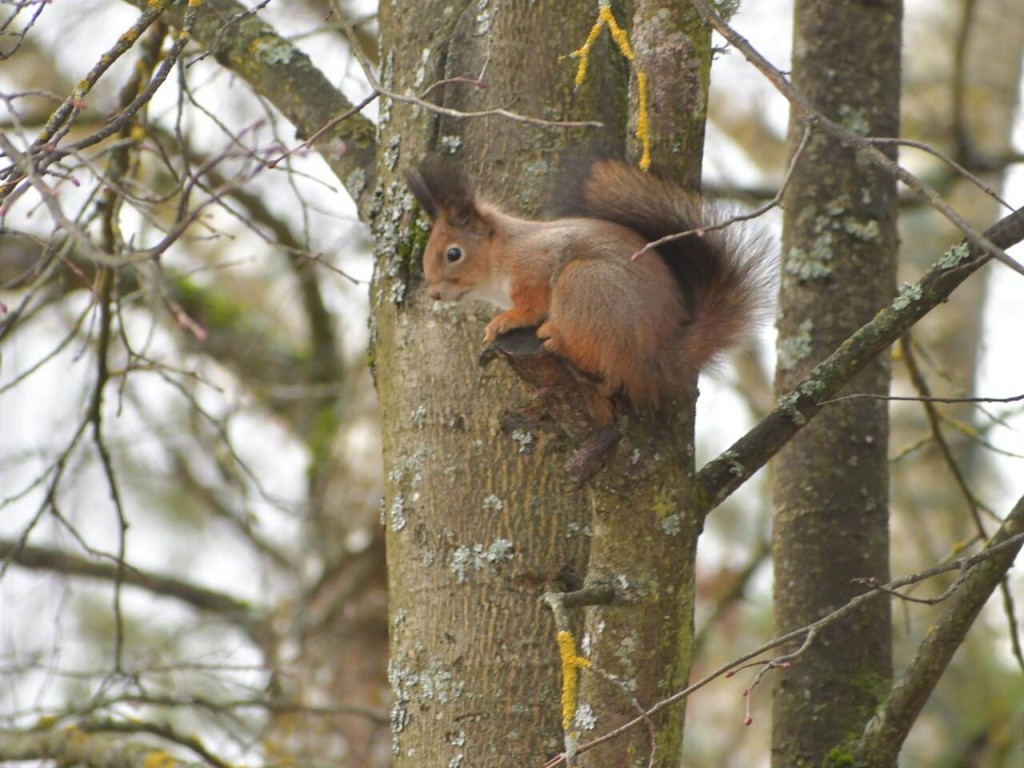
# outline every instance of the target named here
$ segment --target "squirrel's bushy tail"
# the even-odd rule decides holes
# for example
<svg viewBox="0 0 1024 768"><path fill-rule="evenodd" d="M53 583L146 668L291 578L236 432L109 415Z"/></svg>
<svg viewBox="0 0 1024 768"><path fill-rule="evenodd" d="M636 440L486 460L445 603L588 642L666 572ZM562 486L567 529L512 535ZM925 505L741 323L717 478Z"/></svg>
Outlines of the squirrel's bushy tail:
<svg viewBox="0 0 1024 768"><path fill-rule="evenodd" d="M645 252L639 258L661 258L678 281L690 316L684 346L687 363L699 369L719 354L737 345L749 331L767 319L773 296L775 262L767 237L741 222L727 224L729 212L705 201L674 183L640 171L617 161L605 161L593 164L574 206L578 215L612 221L635 231L649 242L692 230L699 231L657 246L655 253Z"/></svg>

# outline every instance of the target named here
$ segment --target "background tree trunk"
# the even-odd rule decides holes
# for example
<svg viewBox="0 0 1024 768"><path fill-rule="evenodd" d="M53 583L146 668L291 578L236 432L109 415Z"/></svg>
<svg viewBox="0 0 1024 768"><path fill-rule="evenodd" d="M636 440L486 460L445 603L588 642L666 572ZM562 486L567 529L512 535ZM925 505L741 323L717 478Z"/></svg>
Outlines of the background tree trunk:
<svg viewBox="0 0 1024 768"><path fill-rule="evenodd" d="M775 566L776 633L782 634L813 622L865 589L853 580L868 577L884 582L888 576L888 411L885 401L866 399L830 405L781 452L775 460L773 553ZM785 394L819 361L891 299L894 289L896 254L895 181L862 161L852 149L818 134L812 136L787 189L776 391ZM772 753L774 766L821 765L858 732L884 694L891 679L890 607L879 599L828 629L776 679ZM866 136L898 136L901 10L899 1L871 4L825 0L797 0L795 11L793 84L821 113ZM885 395L889 389L889 360L882 356L854 379L845 391ZM794 152L803 138L803 123L791 122L790 142Z"/></svg>

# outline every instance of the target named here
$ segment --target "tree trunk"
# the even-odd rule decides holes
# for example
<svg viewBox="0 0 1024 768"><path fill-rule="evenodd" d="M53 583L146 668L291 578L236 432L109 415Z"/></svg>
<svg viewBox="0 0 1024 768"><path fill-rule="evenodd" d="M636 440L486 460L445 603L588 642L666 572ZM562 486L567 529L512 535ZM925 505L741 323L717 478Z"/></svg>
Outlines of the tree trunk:
<svg viewBox="0 0 1024 768"><path fill-rule="evenodd" d="M519 213L534 214L554 174L555 158L571 143L592 147L616 137L614 132L538 126L503 118L442 119L420 106L385 100L382 106L379 203L373 220L378 262L372 292L373 365L382 409L386 482L383 515L386 524L389 580L393 752L396 766L534 765L562 749L559 659L553 620L542 608L541 593L583 581L590 512L586 492L575 489L563 466L570 447L560 432L537 427L502 430L503 415L534 396L500 361L482 370L478 362L484 323L495 311L482 305L434 306L421 289L419 255L424 233L410 218L412 198L396 175L402 167L414 168L427 153L450 153L488 193ZM523 5L509 2L474 3L416 2L381 4L382 85L398 93L420 93L438 81L453 78L426 96L445 106L470 111L503 108L542 119L600 119L609 127L618 124L609 76L574 93L574 65L558 59L583 43L593 16L592 2L551 0ZM454 77L486 81L486 90Z"/></svg>
<svg viewBox="0 0 1024 768"><path fill-rule="evenodd" d="M884 582L888 576L888 421L885 401L865 399L833 404L801 432L776 458L774 484L774 539L776 632L781 634L813 622L864 589L853 580L870 576ZM895 180L860 160L852 149L817 133L812 136L788 187L785 203L783 282L780 295L777 392L787 392L817 363L893 297L896 247ZM833 624L786 670L778 671L774 702L772 758L776 766L819 765L841 757L844 742L859 732L891 681L890 610L887 601L875 600L844 621ZM795 11L793 83L823 114L867 136L898 136L901 11L900 2L867 3L797 0ZM881 356L852 381L845 391L887 395L890 363ZM794 151L803 137L803 124L794 120L789 135Z"/></svg>

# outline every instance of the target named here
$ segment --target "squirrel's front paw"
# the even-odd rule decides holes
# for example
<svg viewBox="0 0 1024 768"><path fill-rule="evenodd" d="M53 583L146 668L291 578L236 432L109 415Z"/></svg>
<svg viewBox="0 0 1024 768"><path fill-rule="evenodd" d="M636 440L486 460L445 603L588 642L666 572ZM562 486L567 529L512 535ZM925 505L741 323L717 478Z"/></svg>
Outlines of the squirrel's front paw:
<svg viewBox="0 0 1024 768"><path fill-rule="evenodd" d="M500 315L489 322L485 329L484 344L492 344L498 335L503 334L509 330L506 323L500 319Z"/></svg>
<svg viewBox="0 0 1024 768"><path fill-rule="evenodd" d="M543 320L543 316L537 317L512 310L497 314L486 326L484 338L485 344L492 344L498 336L506 334L516 329L532 327Z"/></svg>

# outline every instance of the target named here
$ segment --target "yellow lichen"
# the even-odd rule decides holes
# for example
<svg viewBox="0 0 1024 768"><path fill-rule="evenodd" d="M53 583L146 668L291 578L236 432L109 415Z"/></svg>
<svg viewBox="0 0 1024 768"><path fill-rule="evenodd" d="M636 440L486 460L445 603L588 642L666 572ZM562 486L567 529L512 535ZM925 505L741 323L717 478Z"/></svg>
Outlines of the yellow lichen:
<svg viewBox="0 0 1024 768"><path fill-rule="evenodd" d="M599 19L593 25L583 46L569 54L570 57L577 58L579 61L575 78L575 83L576 87L580 87L585 80L590 51L593 45L600 33L603 27L603 22Z"/></svg>
<svg viewBox="0 0 1024 768"><path fill-rule="evenodd" d="M576 654L575 640L571 632L563 630L556 633L556 639L559 649L562 673L562 687L561 702L563 719L562 723L563 731L569 731L576 714L578 702L578 669L590 667L590 661Z"/></svg>
<svg viewBox="0 0 1024 768"><path fill-rule="evenodd" d="M60 721L59 717L51 715L44 715L39 718L33 728L35 730L46 730L51 728Z"/></svg>
<svg viewBox="0 0 1024 768"><path fill-rule="evenodd" d="M143 760L143 768L175 768L177 761L170 755L163 751L155 750L148 753Z"/></svg>
<svg viewBox="0 0 1024 768"><path fill-rule="evenodd" d="M602 5L599 11L599 18L608 28L613 40L617 45L620 51L625 58L630 61L634 61L634 55L626 33L618 24L611 10L610 5Z"/></svg>
<svg viewBox="0 0 1024 768"><path fill-rule="evenodd" d="M636 66L634 53L630 44L628 35L617 22L608 2L600 3L598 18L592 26L585 42L580 48L568 55L578 60L575 84L578 89L585 81L591 50L603 28L607 28L621 55L630 62L636 74L637 82L637 121L636 136L641 145L642 151L639 167L645 171L649 169L651 161L650 152L650 130L649 115L647 103L648 89L647 74Z"/></svg>
<svg viewBox="0 0 1024 768"><path fill-rule="evenodd" d="M641 144L642 153L639 163L640 170L647 171L651 165L650 146L650 134L649 115L647 105L647 76L643 71L637 70L638 107L636 135Z"/></svg>

